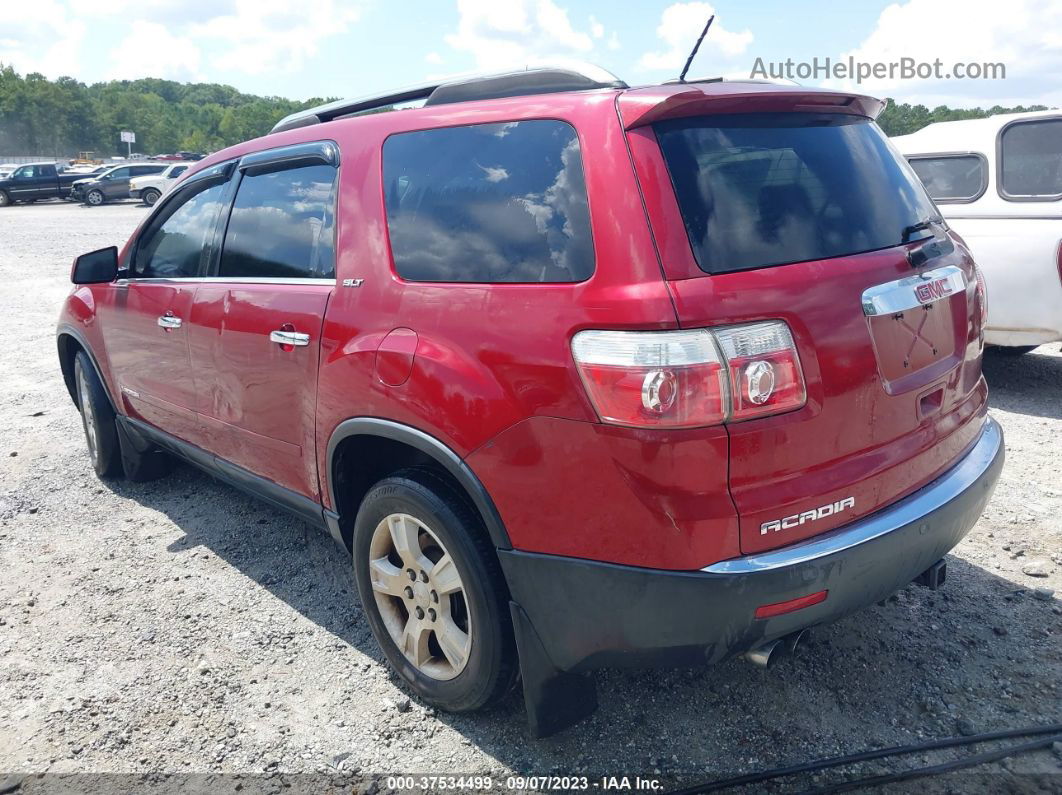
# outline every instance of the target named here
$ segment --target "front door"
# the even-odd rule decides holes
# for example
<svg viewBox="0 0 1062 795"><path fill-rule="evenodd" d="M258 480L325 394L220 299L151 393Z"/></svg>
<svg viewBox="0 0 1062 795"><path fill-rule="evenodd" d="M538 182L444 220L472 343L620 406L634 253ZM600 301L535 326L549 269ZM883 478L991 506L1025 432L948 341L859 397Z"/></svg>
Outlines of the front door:
<svg viewBox="0 0 1062 795"><path fill-rule="evenodd" d="M97 311L122 400L129 414L187 441L200 443L195 407L196 399L188 348L188 326L201 269L205 265L227 185L223 178L196 180L165 203L137 239L126 268Z"/></svg>
<svg viewBox="0 0 1062 795"><path fill-rule="evenodd" d="M189 340L192 370L196 383L198 417L207 439L205 446L221 458L285 488L314 499L319 495L315 450L315 420L320 339L327 302L334 288L333 240L336 167L330 163L284 160L282 150L276 150L278 161L271 166L256 155L253 169L242 166L216 272L197 291L192 310Z"/></svg>

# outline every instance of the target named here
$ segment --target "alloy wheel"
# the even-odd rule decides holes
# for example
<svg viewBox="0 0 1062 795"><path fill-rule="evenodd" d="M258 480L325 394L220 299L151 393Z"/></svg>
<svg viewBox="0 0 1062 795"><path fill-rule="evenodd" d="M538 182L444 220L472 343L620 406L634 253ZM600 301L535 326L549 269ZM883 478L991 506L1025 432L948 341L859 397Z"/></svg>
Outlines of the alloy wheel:
<svg viewBox="0 0 1062 795"><path fill-rule="evenodd" d="M375 601L389 635L403 655L423 674L437 680L453 680L465 667L470 656L473 632L464 584L455 562L433 531L414 516L396 513L386 516L374 530L369 549L369 573Z"/></svg>
<svg viewBox="0 0 1062 795"><path fill-rule="evenodd" d="M92 405L89 385L84 370L79 370L78 377L78 388L87 444L91 460L95 464L99 456L98 434L95 415Z"/></svg>

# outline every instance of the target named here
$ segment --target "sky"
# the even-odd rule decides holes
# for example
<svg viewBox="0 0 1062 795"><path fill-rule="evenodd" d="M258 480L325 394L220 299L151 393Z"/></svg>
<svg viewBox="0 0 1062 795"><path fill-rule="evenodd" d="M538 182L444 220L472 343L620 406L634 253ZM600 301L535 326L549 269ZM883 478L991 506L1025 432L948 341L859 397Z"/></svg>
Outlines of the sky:
<svg viewBox="0 0 1062 795"><path fill-rule="evenodd" d="M974 107L1026 104L1062 105L1062 0L1008 0L1004 3L969 0L911 0L889 3L878 0L723 0L673 3L644 0L227 0L12 0L0 14L0 61L23 73L38 71L51 78L67 74L84 82L145 77L226 83L248 93L294 98L360 96L467 71L500 71L548 61L577 59L601 65L634 86L676 78L708 15L717 17L689 75L748 77L758 62L854 60L869 63L897 61L904 56L927 62L940 58L947 73L955 62L1003 62L1006 79L870 79L861 83L845 79L797 78L804 85L824 85L933 106Z"/></svg>

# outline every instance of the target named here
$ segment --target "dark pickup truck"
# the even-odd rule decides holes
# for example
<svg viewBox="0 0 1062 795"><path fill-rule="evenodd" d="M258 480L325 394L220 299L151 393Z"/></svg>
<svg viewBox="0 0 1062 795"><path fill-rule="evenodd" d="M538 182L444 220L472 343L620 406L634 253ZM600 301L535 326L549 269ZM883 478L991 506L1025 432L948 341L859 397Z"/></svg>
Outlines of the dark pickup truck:
<svg viewBox="0 0 1062 795"><path fill-rule="evenodd" d="M84 174L63 174L58 172L54 163L35 163L21 165L6 178L0 180L0 207L5 207L18 202L32 202L40 199L55 198L64 198L70 196L72 183L77 179L84 178Z"/></svg>

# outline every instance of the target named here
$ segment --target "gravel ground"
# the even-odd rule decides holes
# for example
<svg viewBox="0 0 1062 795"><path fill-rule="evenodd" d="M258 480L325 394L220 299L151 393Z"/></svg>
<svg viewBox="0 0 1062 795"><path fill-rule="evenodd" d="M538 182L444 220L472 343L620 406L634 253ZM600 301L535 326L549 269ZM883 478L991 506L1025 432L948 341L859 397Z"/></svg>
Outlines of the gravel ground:
<svg viewBox="0 0 1062 795"><path fill-rule="evenodd" d="M530 741L518 696L488 714L440 715L409 698L389 674L358 607L349 562L330 538L185 466L154 484L100 483L89 466L78 416L65 391L56 361L53 331L74 254L123 241L146 211L130 203L91 208L52 202L0 210L0 300L6 319L0 326L0 513L0 771L28 792L62 779L31 776L74 772L148 774L122 781L150 782L162 773L244 774L251 781L278 788L305 773L351 776L363 784L377 774L420 772L507 774L557 773L674 775L709 778L923 739L1062 721L1062 356L1056 343L1020 359L991 355L986 360L993 414L1006 430L1009 462L985 516L949 559L948 587L938 593L911 586L883 604L816 632L801 652L766 673L738 660L694 671L603 672L598 681L601 706L592 719L555 738ZM915 786L925 791L1060 791L1062 744L1055 748ZM209 791L234 790L233 778L202 779ZM922 765L956 757L949 752L904 760ZM798 781L805 786L836 779L836 774ZM856 768L865 775L900 766Z"/></svg>

